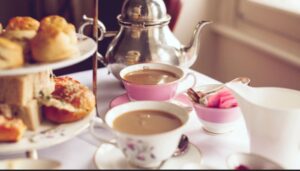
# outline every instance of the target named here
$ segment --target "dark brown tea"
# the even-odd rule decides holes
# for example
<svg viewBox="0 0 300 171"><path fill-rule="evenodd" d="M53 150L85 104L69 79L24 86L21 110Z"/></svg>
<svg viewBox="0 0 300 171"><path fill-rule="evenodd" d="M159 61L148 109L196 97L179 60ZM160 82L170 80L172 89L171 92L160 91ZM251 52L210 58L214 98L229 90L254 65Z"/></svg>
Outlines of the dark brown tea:
<svg viewBox="0 0 300 171"><path fill-rule="evenodd" d="M147 85L152 85L163 84L175 81L179 79L179 76L174 73L167 71L163 70L149 69L144 69L142 70L134 71L127 74L124 77L125 80L131 83Z"/></svg>
<svg viewBox="0 0 300 171"><path fill-rule="evenodd" d="M144 135L155 134L170 131L179 127L183 124L181 120L177 117L169 113L161 111L153 110L136 110L138 111L133 111L125 113L116 118L113 123L113 128L118 131L131 134Z"/></svg>

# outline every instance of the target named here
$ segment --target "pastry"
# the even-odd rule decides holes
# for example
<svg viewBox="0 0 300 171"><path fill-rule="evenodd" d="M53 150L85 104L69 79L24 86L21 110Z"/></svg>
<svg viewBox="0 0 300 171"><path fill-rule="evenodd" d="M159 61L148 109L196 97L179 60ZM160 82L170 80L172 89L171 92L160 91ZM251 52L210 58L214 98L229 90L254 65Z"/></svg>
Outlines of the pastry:
<svg viewBox="0 0 300 171"><path fill-rule="evenodd" d="M8 118L2 115L0 115L0 142L15 142L21 139L26 129L26 127L22 121L22 120L15 118Z"/></svg>
<svg viewBox="0 0 300 171"><path fill-rule="evenodd" d="M2 33L3 27L1 23L0 24L0 35Z"/></svg>
<svg viewBox="0 0 300 171"><path fill-rule="evenodd" d="M40 25L39 21L36 20L30 17L15 17L11 19L10 19L8 24L5 29L5 35L10 38L13 39L32 39L36 34L37 30L38 30Z"/></svg>
<svg viewBox="0 0 300 171"><path fill-rule="evenodd" d="M32 55L34 60L38 62L52 62L72 57L79 53L77 45L77 40L76 33L74 25L70 24L63 18L59 16L53 15L55 16L50 16L46 17L41 21L39 30L36 36L32 39L31 43Z"/></svg>
<svg viewBox="0 0 300 171"><path fill-rule="evenodd" d="M30 40L35 36L36 36L40 23L36 20L30 17L15 17L11 19L10 18L8 25L6 26L5 31L2 35L2 36L7 38L21 45L23 49L24 56L26 57L26 61L28 61L30 56L30 51L29 40Z"/></svg>
<svg viewBox="0 0 300 171"><path fill-rule="evenodd" d="M65 18L62 17L57 15L51 15L46 17L41 20L40 30L44 30L50 27L57 27L57 29L62 30L64 30L68 25L72 25L73 24L69 24L65 19Z"/></svg>
<svg viewBox="0 0 300 171"><path fill-rule="evenodd" d="M0 115L2 115L6 117L13 117L13 112L11 108L8 104L0 104Z"/></svg>
<svg viewBox="0 0 300 171"><path fill-rule="evenodd" d="M35 33L38 29L40 24L38 23L40 22L31 17L15 17L10 19L8 24L6 28L6 31L35 31ZM23 35L22 37L26 36L27 35Z"/></svg>
<svg viewBox="0 0 300 171"><path fill-rule="evenodd" d="M13 109L12 110L16 113L14 113L16 117L20 118L27 127L29 130L33 131L37 130L40 126L42 121L42 115L40 106L38 100L34 100L36 99L29 101L26 105L22 106L12 106Z"/></svg>
<svg viewBox="0 0 300 171"><path fill-rule="evenodd" d="M34 131L38 129L40 127L42 119L41 109L39 104L38 100L35 99L30 101L25 105L20 106L16 105L0 104L0 115L2 115L8 118L12 118L13 117L21 119L26 126L29 130Z"/></svg>
<svg viewBox="0 0 300 171"><path fill-rule="evenodd" d="M0 37L0 70L3 69L8 69L22 66L24 64L24 60L22 47L18 44L8 39Z"/></svg>
<svg viewBox="0 0 300 171"><path fill-rule="evenodd" d="M55 87L53 78L50 71L45 71L43 72L18 76L0 77L0 114L7 116L20 118L22 120L29 130L35 131L39 128L42 120L41 108L38 101L41 96L45 96L49 95L53 92Z"/></svg>
<svg viewBox="0 0 300 171"><path fill-rule="evenodd" d="M54 78L55 82L55 90L50 97L45 97L42 102L43 106L44 104L43 111L46 119L56 123L64 123L73 122L81 119L88 115L95 107L95 98L93 93L85 86L81 84L77 81L69 77L58 77Z"/></svg>

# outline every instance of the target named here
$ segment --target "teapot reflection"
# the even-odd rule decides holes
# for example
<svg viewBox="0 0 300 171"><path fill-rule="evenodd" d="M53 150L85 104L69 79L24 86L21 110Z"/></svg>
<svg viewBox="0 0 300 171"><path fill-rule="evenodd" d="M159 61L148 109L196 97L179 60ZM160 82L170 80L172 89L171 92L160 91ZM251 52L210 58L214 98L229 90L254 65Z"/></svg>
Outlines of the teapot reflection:
<svg viewBox="0 0 300 171"><path fill-rule="evenodd" d="M117 16L118 22L120 26L120 30L116 33L112 34L113 32L106 31L105 25L98 20L98 27L101 33L100 38L115 36L108 48L105 56L100 59L108 68L116 78L120 79L119 74L120 70L129 65L140 63L160 62L184 67L189 67L195 63L199 53L200 37L200 33L204 26L211 23L210 21L202 21L197 24L191 42L186 46L182 45L172 33L168 25L171 18L166 11L166 7L163 0L124 0L121 14ZM85 25L93 25L93 19L84 17L85 23L80 27L79 31L82 35Z"/></svg>

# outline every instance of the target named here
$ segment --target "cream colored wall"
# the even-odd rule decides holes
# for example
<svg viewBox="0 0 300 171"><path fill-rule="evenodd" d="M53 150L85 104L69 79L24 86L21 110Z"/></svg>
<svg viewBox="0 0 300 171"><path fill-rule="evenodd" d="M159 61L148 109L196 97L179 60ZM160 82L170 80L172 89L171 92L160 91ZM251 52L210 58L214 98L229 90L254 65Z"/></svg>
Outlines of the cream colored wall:
<svg viewBox="0 0 300 171"><path fill-rule="evenodd" d="M182 9L174 30L175 35L185 44L189 42L191 37L193 33L194 27L199 21L203 20L212 19L212 18L214 14L209 12L209 11L211 11L206 8L210 7L210 1L212 0L192 0L184 1L186 0L181 0L182 4Z"/></svg>
<svg viewBox="0 0 300 171"><path fill-rule="evenodd" d="M220 35L218 38L217 49L217 54L214 58L214 63L213 67L216 68L213 75L220 80L226 81L239 76L247 76L251 78L251 85L256 86L276 86L289 88L296 89L300 89L300 68L290 64L282 61L264 52L237 41Z"/></svg>
<svg viewBox="0 0 300 171"><path fill-rule="evenodd" d="M238 76L247 76L251 78L251 85L256 86L276 86L296 89L300 90L300 67L291 64L283 61L263 51L257 49L247 44L215 32L213 28L206 28L201 36L201 47L198 59L192 68L223 82L230 80ZM182 14L179 18L178 24L176 26L174 33L181 41L185 43L189 41L197 21L204 19L212 19L217 25L218 23L217 18L218 10L220 3L215 0L191 0L187 1L183 1L183 5Z"/></svg>
<svg viewBox="0 0 300 171"><path fill-rule="evenodd" d="M216 0L182 0L182 11L180 15L177 23L174 30L174 33L179 40L184 44L188 44L193 34L194 28L199 21L204 20L208 20L215 21L216 11L217 5L218 5ZM200 44L200 52L197 60L192 67L194 69L210 76L215 77L212 74L213 70L211 60L215 55L214 45L216 37L212 30L211 26L207 26L202 32L200 36L201 43Z"/></svg>

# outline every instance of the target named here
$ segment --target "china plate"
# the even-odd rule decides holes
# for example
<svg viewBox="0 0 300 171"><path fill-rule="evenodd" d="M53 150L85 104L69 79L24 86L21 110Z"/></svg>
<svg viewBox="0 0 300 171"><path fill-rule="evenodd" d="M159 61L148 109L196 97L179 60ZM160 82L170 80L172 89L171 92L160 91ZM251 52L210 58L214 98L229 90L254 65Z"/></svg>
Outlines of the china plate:
<svg viewBox="0 0 300 171"><path fill-rule="evenodd" d="M193 103L190 101L188 96L184 93L181 93L179 94L173 99L168 102L170 102L176 104L180 106L185 107L189 110L193 110ZM130 102L129 97L128 99L127 93L124 94L116 97L110 102L109 107L111 108L124 103Z"/></svg>
<svg viewBox="0 0 300 171"><path fill-rule="evenodd" d="M52 160L40 159L27 159L20 158L16 159L0 160L0 170L21 170L19 169L28 170L43 170L48 169L46 170L53 169L60 169L61 165L61 163L57 161Z"/></svg>
<svg viewBox="0 0 300 171"><path fill-rule="evenodd" d="M81 53L73 57L63 60L51 63L43 63L27 64L21 67L17 68L10 69L0 70L0 76L11 76L27 74L39 72L47 70L51 70L58 69L72 65L80 62L90 57L95 52L97 48L97 44L93 39L83 35L77 34L78 40L78 47L80 52Z"/></svg>
<svg viewBox="0 0 300 171"><path fill-rule="evenodd" d="M75 122L64 124L54 124L44 121L38 130L34 132L32 131L26 131L26 132L21 140L17 142L7 143L0 143L0 154L6 154L22 152L32 150L36 150L49 147L66 141L74 137L80 133L89 126L90 121L91 117L95 116L95 111L93 111L87 116L81 120Z"/></svg>
<svg viewBox="0 0 300 171"><path fill-rule="evenodd" d="M127 162L125 157L121 151L116 147L112 145L108 144L102 144L96 152L94 157L94 161L98 169L107 169L105 170L114 169L119 169L117 170L126 169L139 169L141 168L136 168ZM202 164L202 156L200 151L197 147L190 143L189 148L187 152L179 156L168 159L160 168L161 169L201 169L202 167L201 162Z"/></svg>

